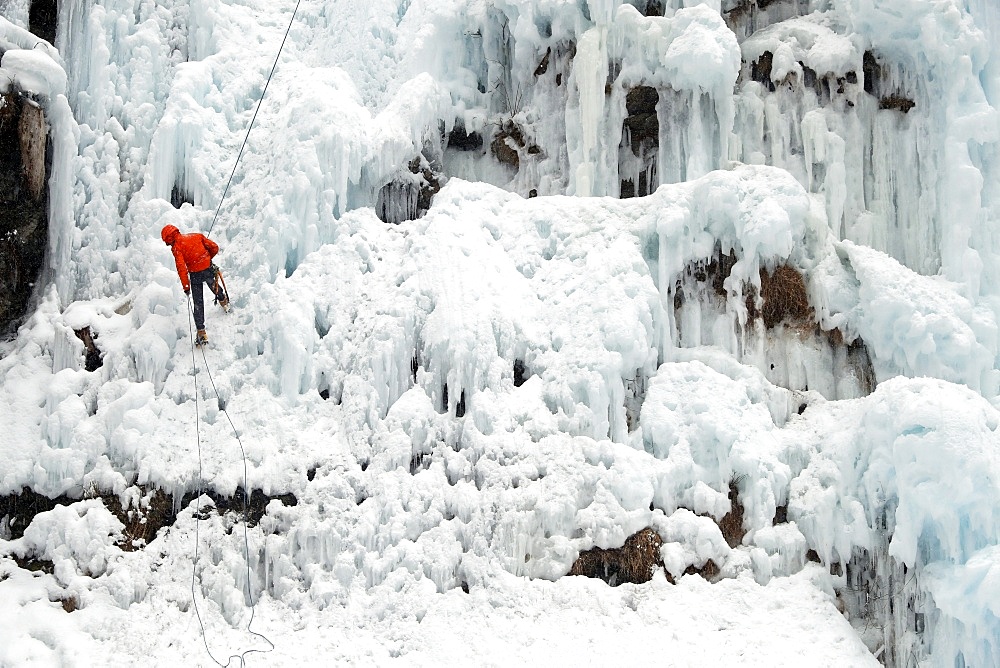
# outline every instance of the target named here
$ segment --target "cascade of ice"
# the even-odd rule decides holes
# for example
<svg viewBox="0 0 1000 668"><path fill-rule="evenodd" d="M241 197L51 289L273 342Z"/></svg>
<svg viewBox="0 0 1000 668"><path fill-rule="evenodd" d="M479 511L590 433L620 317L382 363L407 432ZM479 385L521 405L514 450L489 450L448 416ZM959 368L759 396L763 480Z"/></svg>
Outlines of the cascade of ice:
<svg viewBox="0 0 1000 668"><path fill-rule="evenodd" d="M989 583L997 538L996 412L985 399L998 393L1000 134L996 112L1000 48L971 23L996 33L997 11L985 0L941 0L941 22L915 1L803 0L760 2L673 0L644 17L652 2L532 0L309 4L263 107L215 234L225 247L220 260L240 291L235 317L211 321L227 338L210 353L220 376L220 398L201 390L208 439L228 438L219 407L236 404L260 442L248 450L251 480L304 494L301 508L270 510L251 550L251 569L272 597L325 608L364 590L394 596L410 586L441 592L515 575L556 579L589 547L617 547L633 532L651 526L665 541L660 557L674 578L713 561L723 578L750 574L760 583L810 567L822 586L890 590L896 613L880 609L886 655L988 663L997 655L994 596L956 601L947 582ZM177 505L195 481L189 419L194 407L182 297L157 228L166 221L190 228L208 225L260 92L282 26L261 25L246 6L202 1L81 0L61 4L59 42L70 84L48 109L53 127L52 267L60 299L49 293L2 368L6 416L24 412L26 450L0 474L5 491L32 482L47 492L151 484L174 490ZM232 623L243 606L238 540L223 537L202 569L206 594ZM232 453L221 446L204 455L216 490L236 489ZM731 510L730 482L743 500L745 533L730 546L716 523ZM805 303L787 317L767 313L763 294L779 282ZM84 372L76 329L96 332L106 366ZM147 581L100 580L123 606L143 597ZM440 189L423 219L414 187L437 169ZM51 381L20 396L16 381L34 376ZM147 562L122 560L121 572L152 572ZM825 567L806 565L810 549Z"/></svg>
<svg viewBox="0 0 1000 668"><path fill-rule="evenodd" d="M579 94L579 108L573 116L567 119L567 127L580 126L579 150L580 156L576 161L571 160L571 166L574 176L569 194L587 196L607 194L595 183L599 177L598 165L602 162L604 143L603 125L605 96L604 90L605 70L607 66L607 27L595 25L580 38L574 63L574 81Z"/></svg>

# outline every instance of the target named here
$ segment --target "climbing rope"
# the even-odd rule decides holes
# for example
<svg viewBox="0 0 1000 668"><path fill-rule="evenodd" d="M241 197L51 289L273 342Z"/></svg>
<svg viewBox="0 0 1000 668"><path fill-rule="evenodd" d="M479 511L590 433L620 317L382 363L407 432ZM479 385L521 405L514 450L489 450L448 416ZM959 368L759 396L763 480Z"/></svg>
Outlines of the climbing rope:
<svg viewBox="0 0 1000 668"><path fill-rule="evenodd" d="M198 620L206 652L215 663L226 668L235 657L241 666L245 665L246 656L251 653L266 653L272 651L275 647L272 641L264 635L250 629L254 620L256 603L253 597L251 584L252 580L249 558L249 546L248 529L250 502L247 457L238 431L223 402L210 370L204 349L202 349L202 360L220 409L230 424L241 450L244 473L244 510L243 525L246 571L246 592L251 606L251 615L247 625L247 631L267 643L271 649L250 649L238 654L230 655L226 663L221 663L212 653L209 647L203 619L197 603L196 588L196 567L199 558L200 542L200 524L203 519L199 510L195 519L195 547L192 568L191 591L192 601ZM194 376L196 416L195 422L198 460L198 473L199 487L196 502L200 502L204 492L204 479L200 442L200 410L198 374L192 318L191 298L188 294L188 318L192 365Z"/></svg>
<svg viewBox="0 0 1000 668"><path fill-rule="evenodd" d="M296 5L275 59L249 125L244 139L215 214L205 236L209 236L219 216L223 204L233 179L241 157L247 144L248 139L258 113L261 107L269 85L273 76L281 54L298 10L301 0L297 0Z"/></svg>
<svg viewBox="0 0 1000 668"><path fill-rule="evenodd" d="M198 620L206 652L217 665L227 668L233 659L238 659L240 666L245 665L246 655L257 652L264 653L272 651L276 646L266 636L251 629L255 614L255 603L251 588L252 575L250 566L248 528L250 501L247 458L239 433L223 403L217 387L214 382L204 349L202 349L202 360L220 408L231 426L241 450L244 473L244 507L243 528L247 582L246 589L252 613L246 631L267 643L271 649L252 649L230 656L224 665L212 653L208 643L203 619L198 606L196 593L197 573L196 569L199 557L200 541L200 524L203 519L198 512L195 523L195 546L192 569L191 588L192 601ZM297 1L280 46L253 115L211 224L205 235L210 235L219 216L256 119L275 71L302 0ZM188 294L188 316L192 366L194 373L198 467L199 486L197 499L200 500L204 493L204 483L200 431L200 408L197 360L195 353L195 339L192 321L192 302Z"/></svg>

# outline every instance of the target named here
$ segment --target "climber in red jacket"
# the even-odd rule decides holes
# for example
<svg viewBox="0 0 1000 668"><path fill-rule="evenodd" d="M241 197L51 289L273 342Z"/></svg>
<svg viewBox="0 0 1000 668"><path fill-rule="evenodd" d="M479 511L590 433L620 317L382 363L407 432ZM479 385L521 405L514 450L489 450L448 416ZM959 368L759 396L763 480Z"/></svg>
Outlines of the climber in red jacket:
<svg viewBox="0 0 1000 668"><path fill-rule="evenodd" d="M229 301L223 286L216 281L216 270L211 260L219 251L218 245L200 233L181 234L176 226L168 224L161 229L161 237L165 244L170 246L174 257L178 274L186 295L190 296L192 289L194 302L193 309L197 332L196 345L202 345L208 342L204 321L203 284L208 284L221 307L228 312Z"/></svg>

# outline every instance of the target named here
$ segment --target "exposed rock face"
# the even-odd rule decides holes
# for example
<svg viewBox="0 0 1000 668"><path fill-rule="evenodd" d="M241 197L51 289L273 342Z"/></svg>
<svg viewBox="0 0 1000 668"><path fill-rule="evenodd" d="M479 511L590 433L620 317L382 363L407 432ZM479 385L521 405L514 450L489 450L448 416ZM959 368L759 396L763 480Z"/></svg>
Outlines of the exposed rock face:
<svg viewBox="0 0 1000 668"><path fill-rule="evenodd" d="M406 220L414 220L424 215L430 207L432 199L443 186L444 178L436 161L429 160L423 153L410 160L406 169L401 169L393 179L379 190L375 209L378 216L385 223L398 224Z"/></svg>
<svg viewBox="0 0 1000 668"><path fill-rule="evenodd" d="M58 19L58 4L57 0L32 0L30 8L29 19L29 30L36 35L54 45L56 36L56 30Z"/></svg>
<svg viewBox="0 0 1000 668"><path fill-rule="evenodd" d="M48 129L42 108L25 96L12 91L2 95L3 105L0 109L0 332L8 330L24 313L43 262L48 238L48 195L46 185L49 169L47 142Z"/></svg>
<svg viewBox="0 0 1000 668"><path fill-rule="evenodd" d="M662 565L659 552L663 539L651 528L646 528L629 537L621 548L605 549L595 547L582 553L572 566L569 575L582 575L603 580L612 586L628 583L641 584L650 581L655 571Z"/></svg>

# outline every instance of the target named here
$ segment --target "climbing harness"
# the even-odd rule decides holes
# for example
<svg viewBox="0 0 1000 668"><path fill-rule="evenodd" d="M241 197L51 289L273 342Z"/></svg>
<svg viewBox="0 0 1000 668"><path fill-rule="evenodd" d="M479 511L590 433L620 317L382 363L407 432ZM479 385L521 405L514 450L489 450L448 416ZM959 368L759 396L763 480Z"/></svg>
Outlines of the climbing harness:
<svg viewBox="0 0 1000 668"><path fill-rule="evenodd" d="M196 588L196 567L199 557L201 521L208 519L209 515L200 508L195 512L195 547L193 561L191 584L192 603L198 619L206 651L215 663L226 668L234 658L239 660L239 666L245 665L246 655L253 653L266 653L274 650L275 646L271 640L264 635L251 629L255 614L256 603L253 596L251 584L252 580L249 557L248 518L250 506L248 471L246 452L238 431L222 400L209 367L204 349L202 347L202 362L216 396L220 411L226 416L240 447L243 460L243 481L244 503L243 530L246 570L246 593L250 602L251 612L250 619L247 624L247 632L261 639L269 645L269 649L251 649L229 656L225 664L221 663L212 653L207 640L204 623L197 603ZM195 350L196 344L193 327L193 320L190 296L188 296L188 316L192 365L194 373L196 418L195 422L198 460L198 474L199 486L197 499L199 503L204 493L204 480L201 451L200 424L200 410L198 372Z"/></svg>

